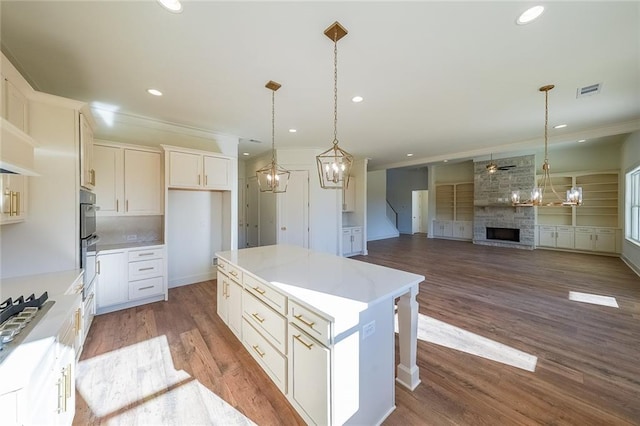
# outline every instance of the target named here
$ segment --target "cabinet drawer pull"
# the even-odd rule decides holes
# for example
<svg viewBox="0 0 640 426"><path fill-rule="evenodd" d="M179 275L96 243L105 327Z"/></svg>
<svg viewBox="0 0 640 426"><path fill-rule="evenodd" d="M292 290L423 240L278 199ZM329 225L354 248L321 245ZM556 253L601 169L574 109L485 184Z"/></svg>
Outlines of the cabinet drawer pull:
<svg viewBox="0 0 640 426"><path fill-rule="evenodd" d="M300 335L294 335L293 337L301 343L308 349L311 350L313 345L313 343L308 344L301 339Z"/></svg>
<svg viewBox="0 0 640 426"><path fill-rule="evenodd" d="M259 313L253 313L252 315L255 319L261 323L263 323L265 321L263 317L262 319L258 314Z"/></svg>
<svg viewBox="0 0 640 426"><path fill-rule="evenodd" d="M306 325L312 328L315 324L315 322L310 322L304 319L301 314L297 314L299 315L295 315L294 317Z"/></svg>
<svg viewBox="0 0 640 426"><path fill-rule="evenodd" d="M146 253L138 253L137 256L140 257L145 256L149 256L154 254L154 252L150 252Z"/></svg>
<svg viewBox="0 0 640 426"><path fill-rule="evenodd" d="M152 285L151 286L147 286L139 288L138 290L140 291L144 290L151 289L155 286Z"/></svg>
<svg viewBox="0 0 640 426"><path fill-rule="evenodd" d="M258 354L262 359L264 357L265 353L260 350L258 345L255 345L251 347L255 350Z"/></svg>
<svg viewBox="0 0 640 426"><path fill-rule="evenodd" d="M238 275L237 271L230 271L230 274L234 276L235 277L239 276Z"/></svg>
<svg viewBox="0 0 640 426"><path fill-rule="evenodd" d="M155 268L153 267L148 267L144 268L139 268L138 271L140 272L149 270L153 270Z"/></svg>
<svg viewBox="0 0 640 426"><path fill-rule="evenodd" d="M128 200L125 200L125 212L128 212Z"/></svg>
<svg viewBox="0 0 640 426"><path fill-rule="evenodd" d="M70 399L71 395L72 380L71 375L71 364L68 364L65 370L65 397Z"/></svg>
<svg viewBox="0 0 640 426"><path fill-rule="evenodd" d="M220 268L220 269L224 270L225 268L225 264L223 263L218 263L218 265Z"/></svg>
<svg viewBox="0 0 640 426"><path fill-rule="evenodd" d="M207 186L208 184L208 175L205 174L204 177L204 185Z"/></svg>
<svg viewBox="0 0 640 426"><path fill-rule="evenodd" d="M116 212L119 212L119 201L120 200L116 199Z"/></svg>
<svg viewBox="0 0 640 426"><path fill-rule="evenodd" d="M259 294L264 295L266 291L262 289L257 286L253 288L253 289L259 293Z"/></svg>
<svg viewBox="0 0 640 426"><path fill-rule="evenodd" d="M201 185L201 177L198 173L198 185Z"/></svg>
<svg viewBox="0 0 640 426"><path fill-rule="evenodd" d="M81 326L81 310L82 309L78 308L75 313L75 334L78 335L80 334Z"/></svg>

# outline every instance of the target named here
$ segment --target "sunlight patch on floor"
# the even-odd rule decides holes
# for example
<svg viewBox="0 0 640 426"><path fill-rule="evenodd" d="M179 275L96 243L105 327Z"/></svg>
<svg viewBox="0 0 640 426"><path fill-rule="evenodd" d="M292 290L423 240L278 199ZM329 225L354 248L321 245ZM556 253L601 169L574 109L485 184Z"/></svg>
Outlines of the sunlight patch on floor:
<svg viewBox="0 0 640 426"><path fill-rule="evenodd" d="M495 341L478 335L419 313L418 326L418 339L463 352L532 372L534 372L537 364L537 357ZM396 314L396 333L398 330Z"/></svg>
<svg viewBox="0 0 640 426"><path fill-rule="evenodd" d="M77 368L77 388L93 413L103 422L110 424L152 424L157 425L196 424L243 425L255 424L226 402L185 372L175 370L166 336L160 336L133 345L79 362Z"/></svg>
<svg viewBox="0 0 640 426"><path fill-rule="evenodd" d="M617 301L614 297L598 295L586 293L569 291L569 300L580 302L593 304L611 307L619 308Z"/></svg>

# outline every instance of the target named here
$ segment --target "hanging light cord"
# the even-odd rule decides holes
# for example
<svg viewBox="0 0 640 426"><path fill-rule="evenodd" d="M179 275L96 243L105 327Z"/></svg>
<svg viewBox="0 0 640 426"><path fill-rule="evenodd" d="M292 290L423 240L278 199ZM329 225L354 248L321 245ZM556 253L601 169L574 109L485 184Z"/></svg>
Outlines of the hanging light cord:
<svg viewBox="0 0 640 426"><path fill-rule="evenodd" d="M275 90L272 90L272 164L275 164Z"/></svg>
<svg viewBox="0 0 640 426"><path fill-rule="evenodd" d="M338 105L337 85L338 77L338 66L337 43L337 27L334 33L334 138L333 142L334 148L338 143L337 135Z"/></svg>
<svg viewBox="0 0 640 426"><path fill-rule="evenodd" d="M544 86L541 90L545 92L545 121L544 144L545 149L544 152L543 175L538 185L542 192L542 196L544 195L544 191L548 183L552 191L560 202L564 201L557 192L554 187L550 175L550 166L548 160L548 95L549 91L555 87L552 85L549 86Z"/></svg>

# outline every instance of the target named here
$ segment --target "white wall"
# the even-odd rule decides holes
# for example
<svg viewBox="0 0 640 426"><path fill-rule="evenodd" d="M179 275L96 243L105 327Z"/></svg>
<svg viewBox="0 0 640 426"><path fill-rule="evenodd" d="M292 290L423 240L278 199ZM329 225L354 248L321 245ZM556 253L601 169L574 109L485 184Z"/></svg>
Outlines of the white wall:
<svg viewBox="0 0 640 426"><path fill-rule="evenodd" d="M386 215L386 170L380 170L367 173L367 232L366 236L368 241L398 237L399 233L394 224L390 222Z"/></svg>
<svg viewBox="0 0 640 426"><path fill-rule="evenodd" d="M637 131L628 136L628 137L624 142L621 149L621 156L620 160L621 168L621 173L624 174L640 164L640 131ZM640 246L624 239L622 247L622 258L635 269L635 271L640 275ZM624 189L625 179L622 179ZM626 232L626 228L623 232L623 237ZM625 193L623 188L623 194Z"/></svg>
<svg viewBox="0 0 640 426"><path fill-rule="evenodd" d="M229 230L223 229L222 224L227 222L223 219L224 211L228 210L223 199L225 193L212 191L202 191L168 190L168 217L167 242L169 260L168 265L168 278L169 288L203 281L215 278L216 269L212 265L212 259L217 251L229 249L223 245Z"/></svg>

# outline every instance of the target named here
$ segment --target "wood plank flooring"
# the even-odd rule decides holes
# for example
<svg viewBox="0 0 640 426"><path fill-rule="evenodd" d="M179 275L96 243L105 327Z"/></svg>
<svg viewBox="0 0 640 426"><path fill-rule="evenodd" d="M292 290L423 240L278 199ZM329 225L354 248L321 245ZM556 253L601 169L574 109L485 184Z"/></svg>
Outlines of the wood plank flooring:
<svg viewBox="0 0 640 426"><path fill-rule="evenodd" d="M423 236L403 236L393 239L369 242L369 255L357 259L425 275L418 297L421 314L537 357L536 369L531 372L425 341L418 341L418 362L422 382L413 393L396 385L396 409L383 424L387 425L640 425L640 279L619 258L539 250L531 251L481 246L464 242L428 239ZM74 424L222 424L295 425L304 423L216 314L215 280L170 290L168 301L95 317L78 369L77 409ZM615 297L620 309L568 300L569 290Z"/></svg>

